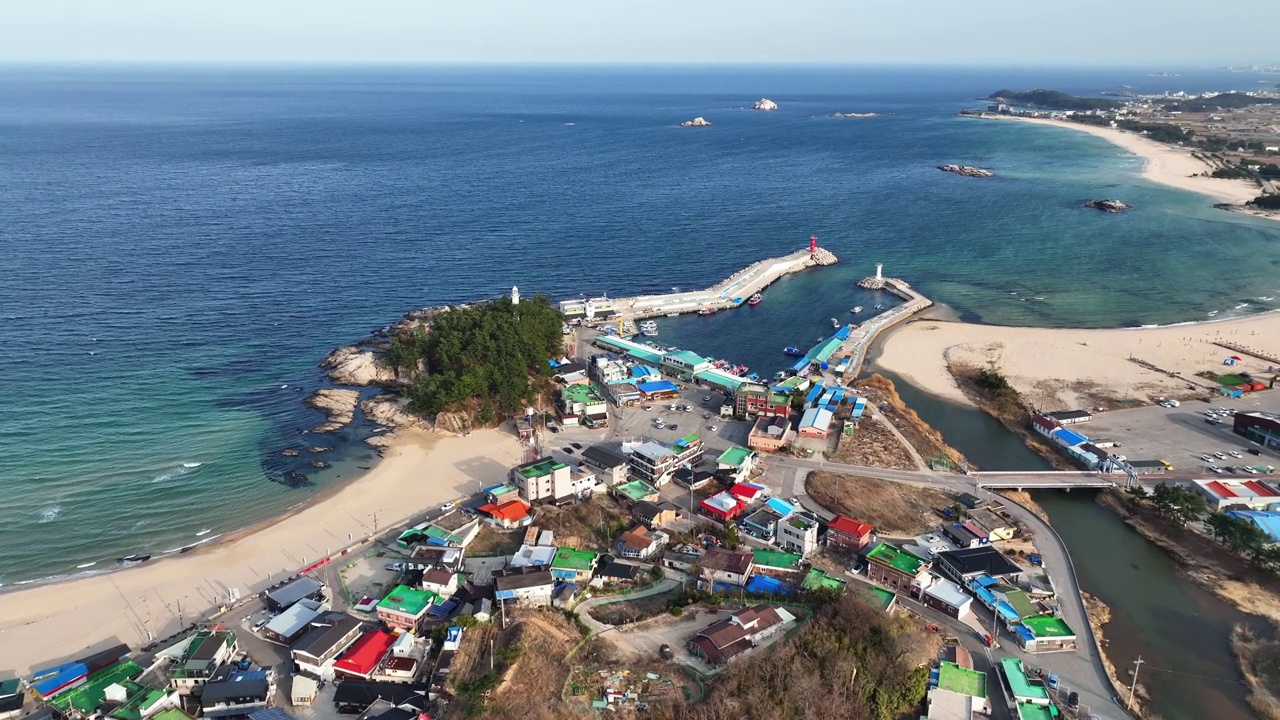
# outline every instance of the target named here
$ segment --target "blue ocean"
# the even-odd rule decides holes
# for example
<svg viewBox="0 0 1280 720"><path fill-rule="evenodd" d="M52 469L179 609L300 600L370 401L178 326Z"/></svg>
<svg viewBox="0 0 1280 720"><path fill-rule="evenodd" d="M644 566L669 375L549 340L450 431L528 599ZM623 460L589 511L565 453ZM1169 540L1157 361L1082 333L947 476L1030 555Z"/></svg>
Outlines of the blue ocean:
<svg viewBox="0 0 1280 720"><path fill-rule="evenodd" d="M1107 326L1176 322L1268 308L1258 296L1280 296L1280 225L1215 210L1205 198L1139 180L1141 161L1100 140L1061 130L956 118L954 113L999 88L1044 86L1087 94L1131 84L1137 91L1247 87L1253 76L1205 73L1155 79L1140 71L1035 73L895 68L257 68L192 66L179 68L10 67L0 72L0 448L0 553L3 584L82 571L126 553L170 550L271 517L370 464L360 424L331 437L302 435L320 421L300 400L322 381L316 365L327 353L416 307L495 296L514 286L559 298L704 286L757 259L792 252L815 234L843 263L779 282L757 309L664 322L663 340L770 372L783 366L782 345L810 343L854 305L878 301L852 288L878 261L971 321L1012 324ZM323 472L281 454L282 448L332 446ZM1000 177L979 182L935 169L948 161L992 167ZM1078 207L1090 197L1120 197L1137 209L1115 217ZM780 103L777 112L753 112L750 104L764 95ZM678 128L694 115L707 117L711 128ZM830 118L834 112L878 113L874 118Z"/></svg>

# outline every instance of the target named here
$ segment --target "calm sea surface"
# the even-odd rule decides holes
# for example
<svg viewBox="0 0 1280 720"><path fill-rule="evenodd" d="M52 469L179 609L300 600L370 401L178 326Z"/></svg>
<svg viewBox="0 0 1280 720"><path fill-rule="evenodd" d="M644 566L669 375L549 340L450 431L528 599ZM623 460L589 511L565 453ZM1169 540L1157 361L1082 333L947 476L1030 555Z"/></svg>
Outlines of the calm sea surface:
<svg viewBox="0 0 1280 720"><path fill-rule="evenodd" d="M439 68L317 69L0 68L0 491L0 584L99 569L128 552L162 552L244 526L306 500L315 488L355 474L371 460L358 426L332 437L301 436L320 419L299 401L321 381L315 365L329 351L418 306L495 296L518 284L525 294L630 293L707 285L753 260L792 251L816 234L843 264L782 280L757 309L665 322L662 339L771 372L783 366L782 345L808 345L854 305L878 301L851 288L878 261L970 319L991 323L1102 326L1167 323L1271 308L1260 296L1280 296L1280 226L1215 210L1206 199L1139 180L1140 161L1097 139L1058 130L960 119L952 114L998 88L1048 87L1085 94L1132 84L1138 91L1257 88L1255 75L1189 74L1154 79L1139 71L1073 73L900 69L503 69ZM282 448L333 445L331 470L311 473L301 489L285 482L304 462L281 457ZM948 161L992 167L998 179L968 180L933 169ZM1118 217L1081 209L1082 200L1117 197L1138 207ZM748 110L763 95L782 105L774 114ZM675 125L697 115L713 121L711 128L683 129ZM827 119L836 111L881 113L870 119Z"/></svg>

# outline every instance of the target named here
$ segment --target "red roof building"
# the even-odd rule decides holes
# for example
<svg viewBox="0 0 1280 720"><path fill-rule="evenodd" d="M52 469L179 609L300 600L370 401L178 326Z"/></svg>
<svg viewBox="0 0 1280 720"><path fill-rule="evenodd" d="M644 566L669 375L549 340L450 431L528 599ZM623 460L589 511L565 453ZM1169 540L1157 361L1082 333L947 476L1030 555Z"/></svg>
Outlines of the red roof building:
<svg viewBox="0 0 1280 720"><path fill-rule="evenodd" d="M701 501L698 506L698 511L722 522L726 522L735 518L745 510L748 504L729 491L725 491Z"/></svg>
<svg viewBox="0 0 1280 720"><path fill-rule="evenodd" d="M874 528L870 524L840 515L829 523L826 538L828 547L845 552L857 552L869 545L872 541Z"/></svg>
<svg viewBox="0 0 1280 720"><path fill-rule="evenodd" d="M396 635L379 629L368 632L357 639L339 658L334 664L335 675L364 679L368 679L386 656L397 639Z"/></svg>
<svg viewBox="0 0 1280 720"><path fill-rule="evenodd" d="M761 496L765 489L762 486L750 483L737 483L728 489L734 496L747 503L753 502Z"/></svg>
<svg viewBox="0 0 1280 720"><path fill-rule="evenodd" d="M499 505L491 503L481 506L478 511L490 516L494 524L506 528L513 528L527 526L532 520L530 513L531 506L523 501L518 499L505 502Z"/></svg>

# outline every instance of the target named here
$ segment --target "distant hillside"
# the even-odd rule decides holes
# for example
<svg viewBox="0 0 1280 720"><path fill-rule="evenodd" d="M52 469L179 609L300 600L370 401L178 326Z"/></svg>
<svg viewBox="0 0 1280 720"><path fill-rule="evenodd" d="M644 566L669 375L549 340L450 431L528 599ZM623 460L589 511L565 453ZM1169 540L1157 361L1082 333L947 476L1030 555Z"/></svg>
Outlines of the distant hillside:
<svg viewBox="0 0 1280 720"><path fill-rule="evenodd" d="M1280 104L1280 99L1255 97L1242 93L1232 92L1217 95L1211 98L1187 100L1166 105L1166 109L1188 112L1205 112L1223 109L1235 109L1258 105L1271 105Z"/></svg>
<svg viewBox="0 0 1280 720"><path fill-rule="evenodd" d="M1052 90L1039 89L1023 92L1004 89L990 95L988 99L995 101L1002 101L1010 104L1054 110L1070 110L1079 111L1112 109L1121 105L1119 101L1095 98L1083 98Z"/></svg>

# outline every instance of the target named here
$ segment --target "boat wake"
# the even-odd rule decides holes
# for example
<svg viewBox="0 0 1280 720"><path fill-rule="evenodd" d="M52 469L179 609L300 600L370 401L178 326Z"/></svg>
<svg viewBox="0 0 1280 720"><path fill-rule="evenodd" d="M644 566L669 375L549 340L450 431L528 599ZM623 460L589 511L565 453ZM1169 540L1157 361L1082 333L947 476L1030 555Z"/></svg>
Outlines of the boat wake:
<svg viewBox="0 0 1280 720"><path fill-rule="evenodd" d="M77 569L83 569L95 566L98 562L94 561L77 565Z"/></svg>
<svg viewBox="0 0 1280 720"><path fill-rule="evenodd" d="M196 536L199 537L206 535L210 532L211 532L211 529L204 529L196 533Z"/></svg>
<svg viewBox="0 0 1280 720"><path fill-rule="evenodd" d="M197 468L199 467L204 463L198 462L184 462L181 467L188 468Z"/></svg>
<svg viewBox="0 0 1280 720"><path fill-rule="evenodd" d="M41 514L41 520L39 521L41 524L55 521L60 516L62 509L59 505L54 505L43 510Z"/></svg>

